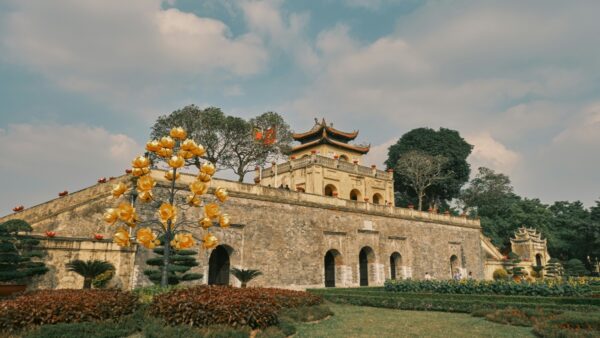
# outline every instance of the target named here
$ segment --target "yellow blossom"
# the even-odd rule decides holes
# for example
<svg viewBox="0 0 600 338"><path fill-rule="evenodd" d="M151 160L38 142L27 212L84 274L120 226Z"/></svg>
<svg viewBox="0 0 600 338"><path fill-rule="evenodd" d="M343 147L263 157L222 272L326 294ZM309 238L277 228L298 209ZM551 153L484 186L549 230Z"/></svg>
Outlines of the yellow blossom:
<svg viewBox="0 0 600 338"><path fill-rule="evenodd" d="M160 141L161 146L164 148L172 149L175 145L175 140L168 136L164 136L166 137L162 137Z"/></svg>
<svg viewBox="0 0 600 338"><path fill-rule="evenodd" d="M158 213L159 211L159 216L163 223L166 223L169 219L174 220L176 216L176 207L168 203L163 203L160 207Z"/></svg>
<svg viewBox="0 0 600 338"><path fill-rule="evenodd" d="M182 249L186 249L192 247L195 243L192 237L192 234L188 233L179 233L174 236L174 239L170 242L172 246L178 250Z"/></svg>
<svg viewBox="0 0 600 338"><path fill-rule="evenodd" d="M202 164L201 168L201 172L212 176L215 172L216 170L215 166L211 163L210 162L206 162Z"/></svg>
<svg viewBox="0 0 600 338"><path fill-rule="evenodd" d="M137 182L137 187L139 191L150 191L156 184L156 183L153 178L149 175L145 175L145 176L140 177Z"/></svg>
<svg viewBox="0 0 600 338"><path fill-rule="evenodd" d="M185 162L184 158L180 156L173 156L169 159L168 164L169 166L173 168L181 168L183 165L184 167Z"/></svg>
<svg viewBox="0 0 600 338"><path fill-rule="evenodd" d="M210 249L216 247L218 243L218 239L213 235L210 233L208 233L204 235L203 240L203 247L206 249Z"/></svg>
<svg viewBox="0 0 600 338"><path fill-rule="evenodd" d="M190 151L180 150L177 155L185 159L190 159L194 157L195 155Z"/></svg>
<svg viewBox="0 0 600 338"><path fill-rule="evenodd" d="M183 141L181 145L181 149L187 151L193 151L197 146L194 140L190 139L187 139Z"/></svg>
<svg viewBox="0 0 600 338"><path fill-rule="evenodd" d="M118 219L118 215L116 210L112 208L108 208L110 209L107 209L103 216L104 221L110 225L114 224L117 220Z"/></svg>
<svg viewBox="0 0 600 338"><path fill-rule="evenodd" d="M148 202L152 200L153 199L153 195L152 191L142 191L138 196L139 199L144 202Z"/></svg>
<svg viewBox="0 0 600 338"><path fill-rule="evenodd" d="M132 162L132 166L135 168L145 168L149 166L150 164L150 163L149 159L143 156L137 156Z"/></svg>
<svg viewBox="0 0 600 338"><path fill-rule="evenodd" d="M185 130L181 127L175 127L170 130L170 136L176 139L180 139L182 140L186 138L187 134Z"/></svg>
<svg viewBox="0 0 600 338"><path fill-rule="evenodd" d="M130 222L134 221L135 214L135 210L131 204L127 202L123 202L118 206L117 210L117 214L119 219L125 222Z"/></svg>
<svg viewBox="0 0 600 338"><path fill-rule="evenodd" d="M198 195L192 194L187 197L187 203L191 206L196 206L196 207L200 206L202 201Z"/></svg>
<svg viewBox="0 0 600 338"><path fill-rule="evenodd" d="M140 244L149 249L153 249L154 248L158 245L160 245L160 241L157 239L157 235L149 228L142 228L137 231L137 240Z"/></svg>
<svg viewBox="0 0 600 338"><path fill-rule="evenodd" d="M222 202L223 202L228 198L228 194L227 190L221 187L218 187L215 191L214 193L218 200Z"/></svg>
<svg viewBox="0 0 600 338"><path fill-rule="evenodd" d="M206 153L205 149L203 145L197 144L195 148L191 150L195 156L202 156Z"/></svg>
<svg viewBox="0 0 600 338"><path fill-rule="evenodd" d="M172 170L167 170L164 176L164 178L167 180L172 181L173 179L173 174ZM177 172L175 176L175 180L179 179L180 177L180 173Z"/></svg>
<svg viewBox="0 0 600 338"><path fill-rule="evenodd" d="M139 177L147 174L150 172L149 168L145 167L146 168L133 168L132 171L133 176Z"/></svg>
<svg viewBox="0 0 600 338"><path fill-rule="evenodd" d="M204 194L208 190L208 186L204 183L200 181L196 180L197 181L192 182L189 186L191 192L196 195L200 195Z"/></svg>
<svg viewBox="0 0 600 338"><path fill-rule="evenodd" d="M203 217L199 222L199 224L203 227L201 228L207 229L214 225L211 219L207 217Z"/></svg>
<svg viewBox="0 0 600 338"><path fill-rule="evenodd" d="M155 152L158 153L156 154L164 158L168 158L172 156L173 152L172 149L164 147Z"/></svg>
<svg viewBox="0 0 600 338"><path fill-rule="evenodd" d="M161 149L161 145L158 140L151 140L153 141L148 141L146 144L146 150L150 151L151 152L156 152Z"/></svg>
<svg viewBox="0 0 600 338"><path fill-rule="evenodd" d="M198 175L198 179L203 182L207 182L211 181L211 175L205 174L207 173L200 172Z"/></svg>
<svg viewBox="0 0 600 338"><path fill-rule="evenodd" d="M219 223L222 228L226 228L230 226L230 220L228 215L226 214L222 214L219 218Z"/></svg>
<svg viewBox="0 0 600 338"><path fill-rule="evenodd" d="M130 246L130 239L128 231L124 228L119 228L116 232L113 237L113 241L118 245L122 247L126 247Z"/></svg>
<svg viewBox="0 0 600 338"><path fill-rule="evenodd" d="M219 215L220 214L219 207L217 204L213 203L210 203L205 205L205 212L206 216L212 219L217 218Z"/></svg>
<svg viewBox="0 0 600 338"><path fill-rule="evenodd" d="M112 190L112 194L114 198L118 198L127 191L127 185L126 185L122 182L117 183L119 184L114 185Z"/></svg>

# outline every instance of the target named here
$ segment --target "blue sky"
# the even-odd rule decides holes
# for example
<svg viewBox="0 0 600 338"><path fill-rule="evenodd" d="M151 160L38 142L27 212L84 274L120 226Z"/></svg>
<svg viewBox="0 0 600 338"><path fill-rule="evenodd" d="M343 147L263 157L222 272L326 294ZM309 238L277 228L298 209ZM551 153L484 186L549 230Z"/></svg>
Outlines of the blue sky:
<svg viewBox="0 0 600 338"><path fill-rule="evenodd" d="M0 152L1 214L8 213L15 204L30 206L55 197L60 190L74 191L94 183L98 177L120 174L133 156L141 151L151 125L156 117L192 103L218 106L231 114L250 117L271 109L282 114L296 131L310 129L314 117L325 117L341 129L360 129L359 141L373 144L367 162L382 164L389 146L408 130L418 127L454 128L476 147L469 160L473 167L485 166L510 175L519 194L549 203L558 200L581 200L588 206L600 197L600 24L596 17L600 9L598 1L419 1L413 0L231 1L227 0L33 1L0 2Z"/></svg>

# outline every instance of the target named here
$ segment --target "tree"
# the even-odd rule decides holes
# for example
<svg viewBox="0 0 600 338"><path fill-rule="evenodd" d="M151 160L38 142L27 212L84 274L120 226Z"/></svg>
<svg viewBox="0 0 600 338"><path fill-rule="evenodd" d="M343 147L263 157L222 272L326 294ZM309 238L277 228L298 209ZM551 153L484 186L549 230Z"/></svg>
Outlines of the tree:
<svg viewBox="0 0 600 338"><path fill-rule="evenodd" d="M243 182L245 175L249 172L253 171L256 166L262 166L269 161L274 160L285 154L289 153L292 140L290 128L281 116L274 112L266 112L247 122L240 118L227 117L231 130L235 130L235 137L230 146L230 153L225 162L224 167L231 169L238 175L238 181ZM266 130L271 130L274 136L270 139L255 139L253 133L255 129L262 130L264 134Z"/></svg>
<svg viewBox="0 0 600 338"><path fill-rule="evenodd" d="M448 160L444 157L439 155L435 156L430 155L417 151L412 151L405 154L398 160L395 171L398 175L403 178L407 185L413 189L418 199L418 210L422 210L422 204L426 189L432 186L437 182L447 179L451 174L451 172L444 172L444 167Z"/></svg>
<svg viewBox="0 0 600 338"><path fill-rule="evenodd" d="M559 260L555 258L551 258L548 262L545 268L544 278L560 279L564 275L564 271L563 267Z"/></svg>
<svg viewBox="0 0 600 338"><path fill-rule="evenodd" d="M0 282L25 282L28 278L46 273L48 269L43 262L34 260L43 257L43 253L39 248L39 240L22 233L32 231L32 227L25 221L18 219L13 219L0 224Z"/></svg>
<svg viewBox="0 0 600 338"><path fill-rule="evenodd" d="M510 252L508 256L509 258L509 262L508 264L510 268L508 270L514 279L521 279L524 275L524 268L518 265L521 263L521 258L516 254L512 252Z"/></svg>
<svg viewBox="0 0 600 338"><path fill-rule="evenodd" d="M206 153L201 157L216 165L225 162L230 154L229 148L231 143L236 137L236 133L227 122L227 116L222 112L220 108L212 107L201 109L195 105L188 105L167 115L160 116L153 126L150 137L153 139L160 139L163 135L168 135L170 130L174 127L180 127L189 132L188 137L193 140L198 144L202 144L205 148Z"/></svg>
<svg viewBox="0 0 600 338"><path fill-rule="evenodd" d="M172 251L191 248L196 244L191 228L203 228L206 233L202 236L203 248L207 249L214 248L218 243L218 239L209 232L210 228L217 225L223 228L230 227L229 215L221 212L219 204L214 202L203 203L203 196L209 192L208 182L211 181L216 169L213 163L205 162L200 165L199 157L205 155L205 148L187 137L187 132L181 127L174 127L169 131L169 135L146 143L147 156L138 156L132 162L131 176L128 183L120 182L115 185L112 192L114 199L120 200L117 208L108 208L103 218L108 225L119 224L112 240L120 247L129 247L133 239L148 249L153 249L159 245L163 245L163 263L161 271L161 286L165 288L168 284ZM164 172L165 183L161 184L159 191L152 191L157 184L150 167L150 155L170 168ZM189 192L182 189L175 183L180 177L180 170L193 165L199 167L199 172L196 177L188 186ZM222 203L229 197L226 189L217 186L213 192L217 200ZM136 212L136 204L146 204L145 211L155 210L157 213L145 212L140 215ZM204 212L189 212L198 207L203 207ZM135 237L131 236L131 228L137 228ZM190 219L190 214L199 216L199 219Z"/></svg>
<svg viewBox="0 0 600 338"><path fill-rule="evenodd" d="M114 265L109 262L100 260L90 260L86 261L80 260L74 260L66 264L67 270L74 272L82 276L84 279L83 289L90 289L92 285L93 280L100 275L110 270L115 270Z"/></svg>
<svg viewBox="0 0 600 338"><path fill-rule="evenodd" d="M233 274L241 283L241 287L244 288L247 286L247 283L263 274L258 270L247 269L242 269L232 268L231 270L231 274Z"/></svg>
<svg viewBox="0 0 600 338"><path fill-rule="evenodd" d="M585 266L581 260L575 258L568 261L567 261L564 267L564 270L567 276L577 277L584 276L588 274L588 272Z"/></svg>
<svg viewBox="0 0 600 338"><path fill-rule="evenodd" d="M418 128L405 133L388 151L388 158L385 163L388 169L396 169L397 162L403 155L411 151L419 151L432 156L445 156L449 161L443 166L443 176L447 176L447 179L438 181L428 189L427 194L429 204L437 206L438 202L445 203L458 196L461 187L468 181L470 173L470 166L466 160L473 147L463 139L457 131L441 128L437 131L429 128ZM404 177L395 172L394 179L396 193L399 198L398 205L409 202L413 203L417 201L417 197Z"/></svg>
<svg viewBox="0 0 600 338"><path fill-rule="evenodd" d="M194 250L175 250L170 258L171 262L168 273L168 285L176 285L183 281L189 281L201 279L204 275L200 274L187 272L193 267L199 265L195 257L198 252ZM158 256L158 257L148 259L146 263L151 266L157 266L159 269L148 269L143 272L154 284L161 285L162 272L164 265L164 247L158 247L153 250Z"/></svg>

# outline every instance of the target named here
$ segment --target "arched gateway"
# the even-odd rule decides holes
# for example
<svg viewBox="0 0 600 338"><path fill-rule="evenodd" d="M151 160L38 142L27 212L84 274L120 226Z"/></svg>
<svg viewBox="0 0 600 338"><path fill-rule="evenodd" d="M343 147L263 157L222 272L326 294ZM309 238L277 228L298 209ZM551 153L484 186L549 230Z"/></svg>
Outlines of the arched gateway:
<svg viewBox="0 0 600 338"><path fill-rule="evenodd" d="M325 255L324 260L325 287L336 287L336 266L342 265L341 258L341 254L337 250L333 249L328 251Z"/></svg>
<svg viewBox="0 0 600 338"><path fill-rule="evenodd" d="M231 249L223 245L218 245L212 252L209 259L208 284L211 285L229 285L230 265L230 255Z"/></svg>
<svg viewBox="0 0 600 338"><path fill-rule="evenodd" d="M359 255L359 274L360 286L369 286L369 265L372 265L375 261L375 255L373 249L367 246L361 249Z"/></svg>

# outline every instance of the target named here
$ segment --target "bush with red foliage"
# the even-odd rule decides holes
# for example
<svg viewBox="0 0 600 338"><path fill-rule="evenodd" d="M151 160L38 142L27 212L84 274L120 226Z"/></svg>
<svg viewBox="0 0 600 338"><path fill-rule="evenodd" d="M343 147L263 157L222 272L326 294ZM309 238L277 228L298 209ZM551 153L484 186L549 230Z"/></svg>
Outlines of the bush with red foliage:
<svg viewBox="0 0 600 338"><path fill-rule="evenodd" d="M253 328L264 328L278 323L277 312L283 308L287 308L316 305L322 303L322 299L318 296L306 292L269 288L236 288L220 286L200 286L182 289L176 289L172 291L155 297L150 310L152 315L162 318L171 325L186 325L203 326L217 324L222 324L234 326L249 326Z"/></svg>
<svg viewBox="0 0 600 338"><path fill-rule="evenodd" d="M137 304L137 296L131 293L114 290L82 290L62 289L60 290L41 290L23 294L12 298L0 301L0 331L12 331L34 325L96 321L111 319L117 319L134 311Z"/></svg>

